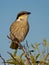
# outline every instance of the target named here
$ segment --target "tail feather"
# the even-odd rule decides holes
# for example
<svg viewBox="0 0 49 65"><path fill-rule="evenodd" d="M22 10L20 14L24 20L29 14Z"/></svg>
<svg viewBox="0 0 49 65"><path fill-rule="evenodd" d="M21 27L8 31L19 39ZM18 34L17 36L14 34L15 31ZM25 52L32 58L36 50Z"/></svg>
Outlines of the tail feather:
<svg viewBox="0 0 49 65"><path fill-rule="evenodd" d="M19 48L18 47L18 44L17 44L13 42L12 42L10 46L10 48L15 49Z"/></svg>

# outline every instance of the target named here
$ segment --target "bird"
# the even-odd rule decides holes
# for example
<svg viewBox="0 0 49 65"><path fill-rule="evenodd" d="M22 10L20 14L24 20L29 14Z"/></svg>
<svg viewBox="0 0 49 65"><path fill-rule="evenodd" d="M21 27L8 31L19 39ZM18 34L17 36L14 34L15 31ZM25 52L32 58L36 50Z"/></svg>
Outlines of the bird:
<svg viewBox="0 0 49 65"><path fill-rule="evenodd" d="M10 38L12 41L10 47L12 49L17 49L18 48L18 44L19 44L23 41L24 41L29 31L29 27L28 18L29 14L31 14L31 12L26 11L22 11L18 13L16 18L14 22L11 24L10 29Z"/></svg>

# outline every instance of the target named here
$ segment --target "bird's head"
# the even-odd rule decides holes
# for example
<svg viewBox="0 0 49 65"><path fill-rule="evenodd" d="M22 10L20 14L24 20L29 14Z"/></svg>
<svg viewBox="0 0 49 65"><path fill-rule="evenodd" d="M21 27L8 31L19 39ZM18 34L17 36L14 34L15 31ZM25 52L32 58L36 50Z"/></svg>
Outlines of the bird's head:
<svg viewBox="0 0 49 65"><path fill-rule="evenodd" d="M16 20L21 21L19 20L23 21L24 19L24 21L28 20L29 13L30 14L32 13L25 11L21 11L23 12L18 13Z"/></svg>

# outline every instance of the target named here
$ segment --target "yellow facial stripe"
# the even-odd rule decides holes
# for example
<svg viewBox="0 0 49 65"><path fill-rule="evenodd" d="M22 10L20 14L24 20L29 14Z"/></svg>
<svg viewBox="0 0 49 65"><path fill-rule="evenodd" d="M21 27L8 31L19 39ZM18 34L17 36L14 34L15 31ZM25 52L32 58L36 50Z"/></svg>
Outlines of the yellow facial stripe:
<svg viewBox="0 0 49 65"><path fill-rule="evenodd" d="M19 18L23 18L23 16L19 16Z"/></svg>

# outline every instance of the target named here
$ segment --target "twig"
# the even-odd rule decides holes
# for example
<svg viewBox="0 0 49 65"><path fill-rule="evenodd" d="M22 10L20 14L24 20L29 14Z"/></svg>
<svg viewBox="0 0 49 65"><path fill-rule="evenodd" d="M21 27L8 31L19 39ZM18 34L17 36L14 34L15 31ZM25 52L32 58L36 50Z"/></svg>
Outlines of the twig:
<svg viewBox="0 0 49 65"><path fill-rule="evenodd" d="M29 46L27 41L26 39L26 44L29 49Z"/></svg>
<svg viewBox="0 0 49 65"><path fill-rule="evenodd" d="M4 65L6 65L5 60L0 54L0 57L3 61Z"/></svg>
<svg viewBox="0 0 49 65"><path fill-rule="evenodd" d="M22 49L25 54L25 58L26 57L28 61L27 60L28 64L28 65L32 65L30 61L30 58L28 58L28 55L26 51L25 52L25 48L26 47L22 46L22 44L17 45L21 48L21 51Z"/></svg>
<svg viewBox="0 0 49 65"><path fill-rule="evenodd" d="M7 52L15 61L19 63L19 61L15 59L13 55L9 52Z"/></svg>

